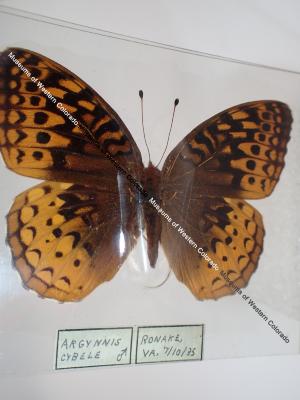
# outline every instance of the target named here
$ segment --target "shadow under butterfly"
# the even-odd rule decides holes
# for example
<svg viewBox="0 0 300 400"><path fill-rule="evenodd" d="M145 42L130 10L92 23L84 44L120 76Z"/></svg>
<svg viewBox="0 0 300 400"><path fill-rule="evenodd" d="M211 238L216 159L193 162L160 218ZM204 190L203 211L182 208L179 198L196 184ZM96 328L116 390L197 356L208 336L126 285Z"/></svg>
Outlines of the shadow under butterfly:
<svg viewBox="0 0 300 400"><path fill-rule="evenodd" d="M136 243L142 231L146 233L150 265L155 267L160 242L175 277L188 287L197 299L215 299L235 292L234 288L175 230L140 193L104 154L108 152L118 165L134 178L183 229L226 274L236 287L245 287L256 268L263 245L264 228L261 214L244 199L261 199L271 194L281 174L292 121L290 109L286 104L273 100L254 101L231 107L197 126L168 155L161 171L151 163L145 168L138 148L132 136L116 112L90 87L73 73L45 56L21 48L10 48L0 54L0 149L7 167L18 174L45 180L17 196L7 216L7 239L11 249L14 263L25 285L43 297L53 298L63 302L82 299L100 284L113 278ZM44 88L38 87L37 82L41 82Z"/></svg>

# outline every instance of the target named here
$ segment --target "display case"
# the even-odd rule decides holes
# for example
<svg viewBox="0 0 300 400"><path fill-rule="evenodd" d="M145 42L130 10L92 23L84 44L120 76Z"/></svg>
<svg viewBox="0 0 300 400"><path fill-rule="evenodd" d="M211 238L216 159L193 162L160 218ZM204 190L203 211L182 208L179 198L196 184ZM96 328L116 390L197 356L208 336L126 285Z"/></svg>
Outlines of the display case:
<svg viewBox="0 0 300 400"><path fill-rule="evenodd" d="M136 158L131 164L124 164L114 146L106 149L115 160L106 160L107 171L99 171L99 179L113 171L119 184L118 205L108 204L100 207L108 228L114 223L113 214L116 206L123 214L134 208L121 232L133 229L134 243L128 244L128 254L116 265L114 273L86 296L68 299L60 298L52 299L40 297L32 290L25 290L19 272L14 268L10 247L15 246L7 238L7 215L19 194L38 184L43 180L20 175L8 169L2 161L0 167L1 218L0 231L0 313L1 357L0 370L2 374L16 374L45 372L60 368L57 358L65 340L77 340L75 347L82 340L123 340L129 345L109 353L105 361L80 363L77 359L61 368L119 364L124 368L144 362L204 360L299 353L300 308L299 291L299 214L297 209L299 190L298 158L299 154L299 109L300 75L296 73L209 57L202 54L153 44L74 25L52 19L1 15L1 52L8 48L24 48L53 60L71 71L96 91L106 103L116 112L129 131L147 169L149 159L142 126L143 122L151 159L154 166L159 162L168 140L168 148L160 165L162 189L167 190L170 184L166 177L179 155L188 158L178 144L196 127L216 114L243 103L272 99L264 111L271 111L282 119L285 141L273 146L282 158L287 141L285 165L273 193L269 196L242 195L232 190L227 175L230 164L211 165L201 177L202 191L190 194L189 207L199 207L199 229L204 229L204 196L214 210L219 207L216 198L234 199L234 209L238 207L238 199L245 199L251 207L243 212L254 218L251 205L262 215L266 237L257 239L263 250L246 287L239 283L235 294L225 296L201 294L199 286L193 291L189 280L190 256L180 263L182 270L174 267L178 261L173 256L184 241L197 252L201 246L184 223L188 208L187 202L180 200L168 210L159 211L151 202L152 214L147 223L141 204L154 196L144 197L135 185L145 186L142 162ZM233 109L219 117L222 125L218 132L211 128L214 121L200 129L201 137L182 143L193 150L193 143L200 144L200 153L206 139L206 146L211 152L205 162L220 150L208 148L228 128L227 114L242 113L235 119L251 118L254 106ZM183 229L187 237L173 227L166 228L175 231L169 236L165 233L165 247L161 247L162 233L149 233L155 221L164 219L164 224L168 224L164 212ZM188 175L166 200L155 192L157 205L166 207L172 196L191 183ZM159 246L155 268L149 263L147 248L153 236ZM221 263L218 270L201 265L206 271L203 280L209 285L225 267ZM149 347L145 339L172 335L170 354L158 339ZM186 347L176 348L175 335L188 347L196 348L198 356L180 354ZM225 151L235 160L249 159L231 144ZM206 189L223 180L230 188L215 192ZM91 163L82 156L82 170L86 172L87 183L95 189L85 162ZM107 261L122 250L120 230L118 249L110 250ZM282 161L277 154L273 160L279 177ZM22 68L16 62L23 54L11 51L16 59L9 58L16 68ZM288 104L293 120L289 141L290 113L277 102ZM120 164L134 178L130 181L115 165ZM170 131L175 99L179 100ZM75 174L73 183L85 185L83 181ZM126 356L114 362L125 347L127 351ZM248 174L254 169L249 165L241 173ZM155 351L148 360L143 351ZM77 88L66 85L65 89L77 92ZM135 220L134 228L128 228L131 218ZM252 119L244 129L253 129ZM143 116L141 110L141 89L143 93ZM11 106L2 113L7 118ZM66 72L62 70L58 79L63 79ZM244 235L240 232L236 240L241 241ZM256 218L256 225L262 227L262 222ZM217 223L210 214L210 224ZM191 190L197 177L193 175L192 183ZM45 208L40 211L42 215L48 212ZM114 249L109 241L106 248ZM262 146L263 137L256 142ZM116 115L109 108L110 117ZM191 158L186 165L194 165ZM211 130L209 140L206 129ZM107 183L103 189L110 191ZM224 206L232 205L231 199ZM244 135L240 124L240 136ZM99 334L108 333L99 339ZM132 196L134 201L127 204Z"/></svg>

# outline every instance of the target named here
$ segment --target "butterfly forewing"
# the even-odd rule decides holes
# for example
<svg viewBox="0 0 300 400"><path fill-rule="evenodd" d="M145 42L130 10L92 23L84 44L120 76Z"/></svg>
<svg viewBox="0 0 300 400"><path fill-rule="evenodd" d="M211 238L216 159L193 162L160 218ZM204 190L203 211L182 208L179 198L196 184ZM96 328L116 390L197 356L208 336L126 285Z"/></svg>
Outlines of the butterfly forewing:
<svg viewBox="0 0 300 400"><path fill-rule="evenodd" d="M243 104L231 108L218 114L197 127L179 143L166 159L163 169L163 183L165 191L175 188L179 191L185 191L188 185L193 195L202 195L224 196L249 199L256 198L262 198L270 195L279 179L282 170L284 166L284 158L292 121L291 112L286 104L273 100L269 101L257 101Z"/></svg>
<svg viewBox="0 0 300 400"><path fill-rule="evenodd" d="M126 170L138 178L141 170L141 158L140 153L131 135L125 125L117 115L99 95L84 82L71 72L55 62L41 55L28 50L12 48L1 53L0 59L0 84L1 88L0 121L1 119L0 148L7 167L23 175L51 180L97 184L99 175L102 179L102 184L109 184L112 175L117 176L116 168L112 168L111 162L105 158L102 152L108 151ZM29 72L30 76L14 63L8 54L13 54L16 60ZM36 82L31 81L31 77L38 78ZM79 124L74 124L74 118Z"/></svg>

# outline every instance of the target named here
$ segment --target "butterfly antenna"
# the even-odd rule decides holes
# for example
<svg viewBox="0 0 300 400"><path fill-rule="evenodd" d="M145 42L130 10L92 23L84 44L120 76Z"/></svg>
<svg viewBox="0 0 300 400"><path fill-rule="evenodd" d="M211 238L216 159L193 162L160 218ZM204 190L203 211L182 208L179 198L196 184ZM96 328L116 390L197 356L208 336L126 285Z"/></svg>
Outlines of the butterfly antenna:
<svg viewBox="0 0 300 400"><path fill-rule="evenodd" d="M144 124L144 115L143 98L143 92L141 89L139 92L139 96L141 100L141 106L142 122L142 127L143 131L144 139L146 146L148 154L149 160L150 163L150 153L148 145L146 138Z"/></svg>
<svg viewBox="0 0 300 400"><path fill-rule="evenodd" d="M167 142L162 155L158 163L155 167L158 167L162 160L167 149L169 143L170 135L172 130L175 113L175 110L178 104L179 104L179 100L177 97L174 102L174 106L173 110L171 123L168 135Z"/></svg>

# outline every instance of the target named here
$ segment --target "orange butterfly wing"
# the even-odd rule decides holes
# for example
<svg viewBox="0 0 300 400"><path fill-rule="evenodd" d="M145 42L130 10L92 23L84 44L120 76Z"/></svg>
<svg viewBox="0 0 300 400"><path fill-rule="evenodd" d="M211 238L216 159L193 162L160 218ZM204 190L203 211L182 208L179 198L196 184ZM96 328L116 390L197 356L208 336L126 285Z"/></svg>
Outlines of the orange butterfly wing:
<svg viewBox="0 0 300 400"><path fill-rule="evenodd" d="M98 94L70 71L48 58L28 50L12 48L0 54L0 149L7 167L19 174L48 180L24 192L17 197L8 215L8 239L16 266L26 286L36 291L39 295L63 301L73 301L83 298L101 283L112 278L121 265L134 244L137 235L135 216L135 192L126 179L102 153L109 152L120 165L134 176L140 176L142 166L141 155L130 133L118 116ZM44 91L24 72L24 67L43 84ZM9 56L11 52L22 65L22 71ZM72 116L73 120L56 105L60 103ZM74 125L74 119L78 121L78 125ZM53 102L51 95L58 101Z"/></svg>
<svg viewBox="0 0 300 400"><path fill-rule="evenodd" d="M184 191L188 185L193 194L251 199L266 197L271 194L279 178L284 165L284 160L292 122L291 112L287 105L277 101L268 100L245 103L228 109L211 118L198 126L175 147L166 160L163 169L163 185L167 191L169 186Z"/></svg>
<svg viewBox="0 0 300 400"><path fill-rule="evenodd" d="M233 107L218 114L197 127L179 143L166 159L162 173L162 207L184 230L187 236L191 237L195 244L203 250L201 254L163 220L161 241L170 264L178 279L184 283L198 299L217 298L235 291L234 286L225 279L220 272L225 272L230 281L240 288L246 286L257 265L263 246L264 229L261 215L243 199L261 198L270 195L279 179L284 163L284 158L292 121L291 113L287 105L276 101L257 101ZM218 265L220 271L214 271L209 264L210 260Z"/></svg>
<svg viewBox="0 0 300 400"><path fill-rule="evenodd" d="M103 185L113 172L116 178L117 173L110 161L106 159L102 152L108 152L129 172L139 178L141 163L141 155L131 135L125 125L109 105L86 84L74 74L55 62L41 55L28 50L12 48L1 53L0 59L0 85L1 89L0 116L1 129L0 134L0 149L7 167L20 174L41 179L98 184L100 175ZM30 74L31 78L14 63L8 54L12 54ZM74 124L67 114L61 111L61 106L66 110L78 121L78 126ZM31 77L39 78L36 83L32 81ZM43 84L38 88L38 83Z"/></svg>
<svg viewBox="0 0 300 400"><path fill-rule="evenodd" d="M164 206L165 211L179 224L179 228L175 229L163 220L162 227L161 242L171 267L179 281L183 282L198 299L215 299L234 292L234 286L227 283L222 276L221 269L225 272L230 280L239 288L246 286L257 265L263 246L264 229L261 214L243 200L217 197L206 197L195 199L189 199L177 192ZM209 263L211 260L219 270L214 270ZM184 211L178 213L178 209Z"/></svg>
<svg viewBox="0 0 300 400"><path fill-rule="evenodd" d="M111 279L117 272L135 243L134 221L128 195L118 195L106 191L101 193L97 187L86 186L69 183L52 182L46 181L24 192L17 197L7 217L8 227L7 239L12 251L15 266L19 272L25 286L35 291L41 296L55 299L61 301L73 301L82 299L100 284Z"/></svg>

